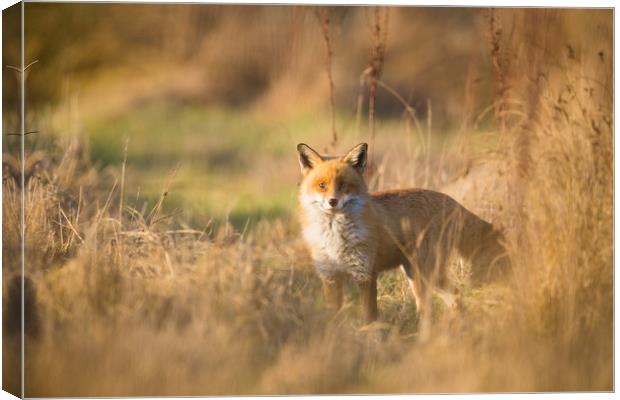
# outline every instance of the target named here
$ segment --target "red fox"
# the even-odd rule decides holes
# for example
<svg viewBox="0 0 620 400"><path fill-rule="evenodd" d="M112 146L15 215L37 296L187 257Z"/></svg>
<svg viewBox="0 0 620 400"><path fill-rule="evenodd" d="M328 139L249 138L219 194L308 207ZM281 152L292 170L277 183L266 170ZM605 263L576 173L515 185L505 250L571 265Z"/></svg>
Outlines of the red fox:
<svg viewBox="0 0 620 400"><path fill-rule="evenodd" d="M453 249L472 262L472 281L479 282L486 278L492 262L505 257L502 234L490 224L466 209L448 195L430 190L408 189L369 193L364 177L368 148L367 143L360 143L342 157L322 156L305 144L298 144L297 149L303 178L300 187L300 217L304 239L310 251L316 269L322 281L327 305L336 311L341 308L343 297L343 280L348 278L359 284L366 323L377 320L377 277L379 273L400 266L406 275L414 295L418 315L423 315L429 306L431 292L436 292L450 307L456 304L456 293L447 280L447 259Z"/></svg>

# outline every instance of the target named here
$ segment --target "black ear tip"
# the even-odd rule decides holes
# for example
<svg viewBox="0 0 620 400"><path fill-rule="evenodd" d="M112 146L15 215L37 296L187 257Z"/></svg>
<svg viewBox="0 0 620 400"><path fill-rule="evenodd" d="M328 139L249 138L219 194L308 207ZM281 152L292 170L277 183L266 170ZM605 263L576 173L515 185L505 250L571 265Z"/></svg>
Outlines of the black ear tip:
<svg viewBox="0 0 620 400"><path fill-rule="evenodd" d="M365 143L361 143L360 146L365 150L369 149L368 148L368 144L364 142Z"/></svg>
<svg viewBox="0 0 620 400"><path fill-rule="evenodd" d="M308 146L307 145L303 143L299 143L296 147L298 152L304 151L303 150L304 148Z"/></svg>

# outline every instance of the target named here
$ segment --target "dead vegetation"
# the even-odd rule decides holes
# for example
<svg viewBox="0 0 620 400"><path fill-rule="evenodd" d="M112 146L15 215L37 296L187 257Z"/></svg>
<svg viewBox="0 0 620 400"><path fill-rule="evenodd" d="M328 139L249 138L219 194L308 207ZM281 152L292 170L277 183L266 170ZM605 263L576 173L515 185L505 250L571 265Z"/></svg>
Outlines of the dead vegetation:
<svg viewBox="0 0 620 400"><path fill-rule="evenodd" d="M362 327L356 306L357 294L352 287L344 310L332 320L324 310L320 288L294 222L287 220L263 221L251 230L239 231L229 225L194 227L161 210L170 186L163 176L161 200L142 210L124 185L125 164L98 172L90 165L86 142L61 143L29 156L25 164L33 166L25 187L26 271L28 282L26 324L36 324L27 337L25 366L26 396L92 396L468 392L613 390L613 282L612 277L613 159L611 95L611 63L607 54L570 42L571 51L543 44L555 42L562 32L538 31L546 26L558 25L545 10L502 10L489 15L490 56L498 78L494 111L501 145L475 160L477 165L497 167L497 173L472 175L483 178L480 191L469 191L461 201L505 229L513 265L513 276L506 282L476 290L463 286L464 310L452 315L437 307L431 340L418 343L415 308L403 277L387 273L379 281L379 304L383 323ZM4 387L17 391L20 371L5 367L17 359L15 297L19 268L19 190L14 159L3 157L3 268L5 286ZM428 154L419 150L414 158L376 159L376 187L426 182L437 186L446 170L431 167ZM412 177L383 176L413 165L425 166ZM596 36L607 53L610 36ZM461 186L469 173L464 176L449 176ZM541 65L545 70L528 69L526 65ZM508 70L501 57L511 57ZM560 27L573 17L562 16Z"/></svg>

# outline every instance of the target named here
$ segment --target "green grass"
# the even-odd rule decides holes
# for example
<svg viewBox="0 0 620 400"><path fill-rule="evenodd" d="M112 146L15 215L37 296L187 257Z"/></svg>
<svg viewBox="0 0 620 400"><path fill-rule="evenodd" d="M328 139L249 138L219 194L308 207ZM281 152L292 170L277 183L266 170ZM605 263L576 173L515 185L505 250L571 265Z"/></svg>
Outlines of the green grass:
<svg viewBox="0 0 620 400"><path fill-rule="evenodd" d="M172 173L178 169L163 207L166 213L180 208L187 219L200 224L212 219L229 221L238 227L263 218L271 219L291 214L295 207L298 173L295 146L301 139L308 141L328 123L308 115L289 121L266 122L249 112L227 110L215 107L160 103L143 104L112 121L86 121L85 126L91 145L91 157L100 167L113 166L117 168L122 163L124 143L128 140L126 183L126 203L140 209L146 200L149 208L154 205Z"/></svg>

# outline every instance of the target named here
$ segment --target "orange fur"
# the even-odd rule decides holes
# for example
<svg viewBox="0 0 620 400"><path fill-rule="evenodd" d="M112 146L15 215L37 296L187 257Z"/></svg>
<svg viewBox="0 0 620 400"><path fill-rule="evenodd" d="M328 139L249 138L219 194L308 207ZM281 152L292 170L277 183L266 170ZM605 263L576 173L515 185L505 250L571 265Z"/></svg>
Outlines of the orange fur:
<svg viewBox="0 0 620 400"><path fill-rule="evenodd" d="M367 144L359 144L343 157L323 157L306 145L300 143L298 150L303 178L300 189L300 216L304 237L310 250L318 272L324 283L325 294L328 304L335 309L341 308L343 279L351 278L361 287L366 320L370 322L377 318L376 279L380 272L401 266L407 275L416 299L419 314L429 305L431 289L449 304L455 304L454 292L446 278L446 260L454 249L463 257L473 262L473 278L477 283L485 278L491 261L505 255L501 234L488 223L466 209L449 196L435 191L419 189L395 190L369 194L363 175L366 161Z"/></svg>

